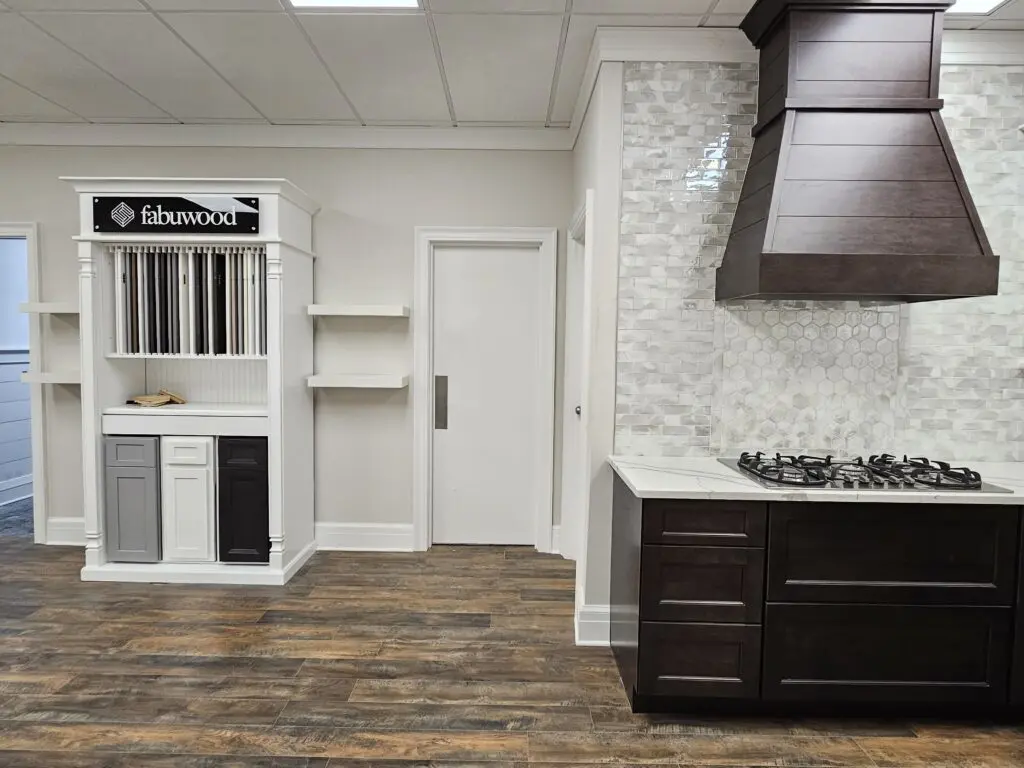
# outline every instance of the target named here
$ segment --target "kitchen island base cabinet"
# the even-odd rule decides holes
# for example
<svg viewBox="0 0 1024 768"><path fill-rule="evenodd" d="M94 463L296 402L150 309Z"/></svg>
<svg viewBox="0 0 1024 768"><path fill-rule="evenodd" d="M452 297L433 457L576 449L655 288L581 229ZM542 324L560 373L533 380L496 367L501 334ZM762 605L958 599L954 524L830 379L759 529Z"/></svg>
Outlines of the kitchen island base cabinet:
<svg viewBox="0 0 1024 768"><path fill-rule="evenodd" d="M269 519L268 447L266 438L221 438L218 442L218 528L220 561L227 563L268 563L270 554Z"/></svg>
<svg viewBox="0 0 1024 768"><path fill-rule="evenodd" d="M214 438L210 437L188 437L172 436L161 439L162 546L164 562L211 562L216 560L215 531L215 499L213 453Z"/></svg>
<svg viewBox="0 0 1024 768"><path fill-rule="evenodd" d="M718 711L774 713L872 712L998 714L1024 704L1024 636L1021 507L1012 504L842 503L642 498L617 475L615 479L611 544L610 641L633 711Z"/></svg>

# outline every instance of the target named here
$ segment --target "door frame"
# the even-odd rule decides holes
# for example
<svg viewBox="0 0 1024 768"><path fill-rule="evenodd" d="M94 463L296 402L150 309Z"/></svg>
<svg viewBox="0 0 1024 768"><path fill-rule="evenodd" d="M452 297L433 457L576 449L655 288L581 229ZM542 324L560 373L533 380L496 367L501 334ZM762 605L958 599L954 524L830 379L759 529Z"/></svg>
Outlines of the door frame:
<svg viewBox="0 0 1024 768"><path fill-rule="evenodd" d="M579 443L576 448L575 462L566 462L563 447L560 543L562 555L577 562L577 574L582 575L585 570L589 515L590 483L589 400L590 364L592 340L592 285L595 193L593 189L587 189L583 206L577 212L568 229L566 277L569 275L569 261L576 252L582 261L580 304L577 308L580 336L578 350L570 350L567 343L564 347L564 370L568 370L568 357L572 354L579 354L579 404L581 412L578 428ZM563 396L563 408L570 407L570 394L567 390ZM575 496L569 495L569 504L564 503L567 499L565 492L566 488L575 490ZM566 333L568 338L569 316L568 300L566 306ZM572 478L572 471L580 472L578 477Z"/></svg>
<svg viewBox="0 0 1024 768"><path fill-rule="evenodd" d="M542 552L550 552L552 547L555 395L555 358L557 323L557 228L484 228L472 227L450 228L417 227L415 231L415 261L413 323L413 343L414 359L412 379L413 401L413 534L414 548L421 551L429 549L432 543L433 444L434 420L434 291L435 249L439 247L517 247L538 248L542 260L541 283L538 287L541 305L539 349L543 375L537 381L539 406L534 416L540 438L535 460L540 481L534 491L534 515L535 547Z"/></svg>
<svg viewBox="0 0 1024 768"><path fill-rule="evenodd" d="M31 439L33 490L33 537L36 544L47 544L47 480L45 446L45 422L44 385L37 382L30 384ZM25 239L26 247L28 290L28 301L32 303L40 302L41 276L41 265L38 253L38 225L34 222L12 223L0 223L0 238ZM40 314L34 313L29 316L29 370L39 370L41 363L43 327L43 320Z"/></svg>

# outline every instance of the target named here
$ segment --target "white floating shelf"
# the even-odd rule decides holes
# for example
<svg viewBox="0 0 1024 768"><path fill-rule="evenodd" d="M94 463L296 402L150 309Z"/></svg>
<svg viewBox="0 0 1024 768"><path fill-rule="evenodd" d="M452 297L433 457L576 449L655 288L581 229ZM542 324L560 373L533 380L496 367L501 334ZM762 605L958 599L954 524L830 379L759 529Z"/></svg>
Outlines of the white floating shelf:
<svg viewBox="0 0 1024 768"><path fill-rule="evenodd" d="M81 383L81 374L77 371L64 371L62 372L26 372L22 374L21 379L22 383L55 384L74 384L76 385Z"/></svg>
<svg viewBox="0 0 1024 768"><path fill-rule="evenodd" d="M77 315L80 313L76 303L68 302L28 302L19 305L19 312L27 314Z"/></svg>
<svg viewBox="0 0 1024 768"><path fill-rule="evenodd" d="M190 402L183 404L171 404L155 407L149 407L134 405L119 406L103 409L103 415L141 415L157 417L176 417L198 416L221 417L265 417L269 414L266 405L254 404L212 403Z"/></svg>
<svg viewBox="0 0 1024 768"><path fill-rule="evenodd" d="M307 307L309 316L334 317L381 317L406 318L410 316L410 307L403 305L363 305L341 304L314 304Z"/></svg>
<svg viewBox="0 0 1024 768"><path fill-rule="evenodd" d="M405 375L391 374L319 374L307 378L307 385L311 388L341 388L364 389L390 389L397 390L406 388L409 384L409 376Z"/></svg>
<svg viewBox="0 0 1024 768"><path fill-rule="evenodd" d="M191 360L267 360L267 355L212 355L180 354L140 353L135 354L119 353L109 353L105 356L109 359L148 359Z"/></svg>

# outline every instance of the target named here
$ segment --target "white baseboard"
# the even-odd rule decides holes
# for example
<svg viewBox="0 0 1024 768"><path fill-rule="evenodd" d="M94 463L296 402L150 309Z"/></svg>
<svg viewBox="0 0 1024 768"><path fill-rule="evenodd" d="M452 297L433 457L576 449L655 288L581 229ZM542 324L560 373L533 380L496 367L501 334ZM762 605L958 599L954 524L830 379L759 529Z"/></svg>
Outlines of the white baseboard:
<svg viewBox="0 0 1024 768"><path fill-rule="evenodd" d="M561 554L560 539L560 525L553 525L552 529L551 550L552 554Z"/></svg>
<svg viewBox="0 0 1024 768"><path fill-rule="evenodd" d="M162 563L108 563L98 566L84 566L80 574L83 581L146 583L246 585L251 586L283 586L287 580L284 570L261 565L210 563Z"/></svg>
<svg viewBox="0 0 1024 768"><path fill-rule="evenodd" d="M46 521L46 545L85 546L85 523L84 518L77 518L63 517L61 518L51 518Z"/></svg>
<svg viewBox="0 0 1024 768"><path fill-rule="evenodd" d="M413 524L333 523L317 523L315 527L316 548L320 550L363 551L414 551Z"/></svg>
<svg viewBox="0 0 1024 768"><path fill-rule="evenodd" d="M295 556L284 568L284 582L287 583L292 577L316 552L318 548L316 541L312 541Z"/></svg>
<svg viewBox="0 0 1024 768"><path fill-rule="evenodd" d="M610 605L586 605L577 609L575 618L576 644L582 646L599 646L608 647L610 640Z"/></svg>
<svg viewBox="0 0 1024 768"><path fill-rule="evenodd" d="M22 500L33 496L33 476L29 474L23 476L14 478L0 482L0 506Z"/></svg>

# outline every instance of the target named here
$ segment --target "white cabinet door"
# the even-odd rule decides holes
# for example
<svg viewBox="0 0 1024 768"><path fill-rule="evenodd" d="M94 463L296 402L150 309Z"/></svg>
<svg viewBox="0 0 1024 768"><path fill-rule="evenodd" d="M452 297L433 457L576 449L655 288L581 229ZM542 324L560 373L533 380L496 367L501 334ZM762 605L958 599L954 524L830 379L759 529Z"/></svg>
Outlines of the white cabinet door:
<svg viewBox="0 0 1024 768"><path fill-rule="evenodd" d="M213 437L163 437L161 442L162 544L163 560L178 562L207 562L216 560L214 475L213 456Z"/></svg>

